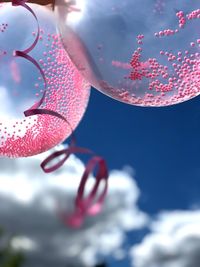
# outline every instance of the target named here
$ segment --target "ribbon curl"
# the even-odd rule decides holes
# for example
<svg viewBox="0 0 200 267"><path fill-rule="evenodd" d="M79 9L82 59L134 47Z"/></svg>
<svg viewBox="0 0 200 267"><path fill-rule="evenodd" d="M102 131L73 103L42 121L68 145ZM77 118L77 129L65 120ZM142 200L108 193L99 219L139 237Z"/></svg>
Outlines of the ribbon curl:
<svg viewBox="0 0 200 267"><path fill-rule="evenodd" d="M37 44L39 39L39 35L40 29L38 19L34 11L26 4L27 0L12 0L12 6L21 6L27 10L32 14L36 21L37 25L37 32L36 37L32 44L27 48L26 49L21 51L19 50L14 50L13 52L13 56L16 57L20 57L24 58L34 64L35 66L39 71L44 81L44 84L45 90L40 100L32 106L29 110L34 108L38 108L43 102L46 94L46 90L47 84L46 77L43 70L35 59L29 55L27 54L29 53L34 49ZM27 112L28 115L29 111L25 111L24 113L25 117Z"/></svg>
<svg viewBox="0 0 200 267"><path fill-rule="evenodd" d="M26 49L22 51L19 52L24 52L22 53L27 54L33 50L37 44L37 43L39 39L39 33L40 29L38 20L36 15L34 11L26 4L27 0L12 0L12 5L15 6L21 6L23 7L31 13L35 19L37 24L37 32L36 37L33 43ZM17 50L16 53L18 52Z"/></svg>
<svg viewBox="0 0 200 267"><path fill-rule="evenodd" d="M68 121L60 114L54 111L45 109L30 109L25 112L25 116L30 116L38 114L43 114L55 116L65 121L70 126L72 133L72 140L68 148L63 149L59 151L55 151L44 160L41 164L42 170L46 173L50 173L55 171L61 167L67 160L71 154L75 154L79 153L84 154L89 154L93 155L86 165L85 170L82 176L77 192L77 194L74 205L75 205L75 211L71 214L66 214L62 212L59 212L59 216L64 223L75 228L80 227L83 223L84 219L88 216L94 216L101 212L104 201L107 193L108 185L108 171L106 161L102 157L94 155L92 151L88 149L81 147L76 146L76 144L73 130ZM86 183L90 175L93 171L97 165L99 167L95 176L95 183L88 197L84 198L84 194ZM98 197L98 189L102 180L105 180L104 188ZM48 166L52 161L64 155L64 157L57 162L50 166Z"/></svg>
<svg viewBox="0 0 200 267"><path fill-rule="evenodd" d="M26 49L22 51L16 50L13 52L13 56L21 57L26 59L36 66L43 78L45 85L45 90L41 99L36 103L28 110L24 111L24 115L27 117L29 116L46 114L47 115L54 116L66 122L70 126L72 134L72 141L69 147L67 148L53 153L44 160L41 164L41 168L45 173L49 173L54 171L61 167L64 164L71 154L80 153L89 154L93 154L92 158L87 163L83 174L77 191L77 195L74 203L75 209L72 214L66 214L61 211L59 215L64 223L73 227L76 228L81 226L86 216L94 216L98 214L102 209L103 203L105 199L107 193L108 185L108 173L106 161L101 157L94 155L94 153L88 149L76 146L74 134L72 127L64 116L55 111L43 108L39 108L44 101L46 92L47 83L46 78L44 72L36 60L28 54L35 48L39 39L39 31L40 33L39 23L36 15L32 9L26 4L26 0L13 0L12 3L13 6L21 6L28 10L34 17L37 23L37 32L36 37L33 43ZM88 196L84 198L85 187L90 174L94 171L98 165L97 171L95 177L95 183L93 187ZM64 158L59 161L55 164L49 167L47 167L51 162L64 154ZM98 189L102 180L104 180L104 187L101 193L98 196Z"/></svg>

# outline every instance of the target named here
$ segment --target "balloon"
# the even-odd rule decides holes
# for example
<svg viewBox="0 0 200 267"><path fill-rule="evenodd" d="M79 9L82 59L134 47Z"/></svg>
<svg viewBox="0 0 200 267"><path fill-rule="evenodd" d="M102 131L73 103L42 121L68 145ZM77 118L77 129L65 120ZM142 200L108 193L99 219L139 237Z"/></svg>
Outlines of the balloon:
<svg viewBox="0 0 200 267"><path fill-rule="evenodd" d="M185 0L80 0L73 1L69 0L55 0L55 12L59 30L61 34L64 46L73 62L81 72L94 87L109 96L120 101L130 104L142 106L165 106L179 103L190 99L200 94L200 0L189 1Z"/></svg>
<svg viewBox="0 0 200 267"><path fill-rule="evenodd" d="M46 8L36 5L29 5L35 14L21 6L13 6L10 4L3 4L0 8L0 69L1 67L0 77L0 156L23 157L34 155L45 151L53 147L67 138L76 127L80 121L87 106L90 92L89 85L75 67L69 58L61 43L59 36L56 31L53 13ZM27 117L24 116L24 112L38 107L45 110L49 110L65 118L64 120L58 116L52 116L48 114L39 114ZM39 25L38 30L37 18Z"/></svg>

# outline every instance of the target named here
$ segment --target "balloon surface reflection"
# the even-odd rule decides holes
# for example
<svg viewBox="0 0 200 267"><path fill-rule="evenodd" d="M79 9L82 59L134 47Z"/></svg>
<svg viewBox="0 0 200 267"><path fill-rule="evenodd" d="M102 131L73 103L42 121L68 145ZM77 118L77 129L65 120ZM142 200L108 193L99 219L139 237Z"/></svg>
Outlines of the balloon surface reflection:
<svg viewBox="0 0 200 267"><path fill-rule="evenodd" d="M62 36L63 43L73 62L92 85L99 90L115 99L129 104L143 106L165 106L179 103L190 99L196 96L200 93L200 4L199 0L188 1L184 0L92 0L56 0L55 11L59 30Z"/></svg>
<svg viewBox="0 0 200 267"><path fill-rule="evenodd" d="M47 8L34 5L29 5L35 13L38 18L34 18L28 10L21 6L14 7L10 4L2 4L0 10L0 41L1 45L0 56L0 65L1 69L0 76L0 155L13 157L28 156L40 153L49 149L61 142L71 134L71 130L75 128L81 119L87 106L89 95L89 85L83 78L72 63L63 47L56 31L55 20L53 14ZM40 101L40 108L54 111L62 115L69 123L55 116L41 114L25 117L23 113L24 111L37 106ZM34 64L25 57L16 56L15 50L23 51L27 50L28 53L23 53L37 63ZM34 48L28 49L34 41L39 31L39 38L37 43ZM39 23L39 29L37 24L37 19Z"/></svg>

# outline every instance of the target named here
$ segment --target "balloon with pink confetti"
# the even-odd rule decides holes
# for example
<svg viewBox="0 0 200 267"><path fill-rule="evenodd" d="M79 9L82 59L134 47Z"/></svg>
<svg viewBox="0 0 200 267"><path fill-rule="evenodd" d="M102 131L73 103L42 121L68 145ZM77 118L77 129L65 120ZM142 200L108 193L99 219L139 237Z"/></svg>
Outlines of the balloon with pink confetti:
<svg viewBox="0 0 200 267"><path fill-rule="evenodd" d="M189 1L185 0L108 0L77 0L73 1L69 0L56 0L55 11L59 30L62 36L62 41L72 60L81 72L93 86L110 97L129 104L143 106L165 106L179 103L190 99L200 94L200 0Z"/></svg>
<svg viewBox="0 0 200 267"><path fill-rule="evenodd" d="M23 157L34 155L50 149L62 141L71 134L71 131L75 129L82 117L87 106L90 90L90 86L74 66L63 47L61 43L60 38L56 31L55 20L53 14L47 8L36 5L29 5L33 12L21 6L13 6L10 4L2 4L0 8L0 65L1 69L0 76L0 156ZM25 111L38 106L38 102L41 109L50 110L64 117L66 121L56 116L52 116L48 114L39 114L27 117L23 116Z"/></svg>

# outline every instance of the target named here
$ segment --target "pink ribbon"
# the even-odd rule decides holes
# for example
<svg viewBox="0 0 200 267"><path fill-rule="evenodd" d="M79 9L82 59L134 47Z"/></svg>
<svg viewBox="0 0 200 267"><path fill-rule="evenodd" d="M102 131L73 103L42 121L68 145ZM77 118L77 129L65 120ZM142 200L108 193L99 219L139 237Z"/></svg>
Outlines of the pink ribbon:
<svg viewBox="0 0 200 267"><path fill-rule="evenodd" d="M64 164L71 154L80 153L93 153L89 150L84 148L78 147L71 145L68 148L58 151L55 152L50 155L41 163L41 167L42 169L45 173L49 173L54 171L61 167ZM58 157L62 156L63 154L64 156L64 158L63 159L59 161L55 164L49 167L46 167L51 161Z"/></svg>
<svg viewBox="0 0 200 267"><path fill-rule="evenodd" d="M24 110L24 114L26 117L35 115L39 115L41 114L54 116L59 118L63 120L68 123L65 117L59 113L55 111L47 109L31 108L29 109L25 111ZM42 100L44 97L43 95L43 98L37 103L40 105L42 104Z"/></svg>
<svg viewBox="0 0 200 267"><path fill-rule="evenodd" d="M24 58L34 64L35 66L39 71L42 77L43 77L45 90L41 99L36 103L28 110L24 112L25 117L26 115L27 117L30 112L31 114L30 109L35 109L39 107L44 101L44 100L46 93L47 82L46 79L44 72L36 60L27 53L31 52L34 49L37 44L39 39L39 35L40 29L38 20L36 15L32 9L26 4L26 0L13 0L12 3L13 6L21 6L28 10L33 16L35 18L37 25L37 32L36 37L33 43L26 49L22 51L16 50L13 52L13 56L17 57L21 57Z"/></svg>
<svg viewBox="0 0 200 267"><path fill-rule="evenodd" d="M46 88L46 84L47 84L46 78L44 72L36 60L32 57L26 53L22 51L15 50L13 53L13 56L16 56L21 57L26 59L32 63L34 64L41 74L43 78L45 84L45 88Z"/></svg>
<svg viewBox="0 0 200 267"><path fill-rule="evenodd" d="M59 212L59 215L62 221L69 226L76 228L82 225L86 216L94 216L101 212L104 201L107 193L108 185L108 173L107 166L105 160L101 157L97 156L93 156L89 161L86 166L85 170L81 178L81 181L78 188L77 194L74 205L75 205L75 211L71 214L66 214L62 212ZM60 114L54 111L45 109L30 109L24 112L26 116L30 116L38 114L45 114L55 116L67 122L70 127L72 131L72 141L69 147L65 149L58 151L54 152L45 159L41 164L42 170L46 173L50 173L60 168L64 164L71 154L81 153L88 154L94 154L92 151L85 148L75 146L75 139L73 131L70 125L66 119ZM98 169L96 173L95 179L95 183L88 197L84 198L84 193L86 184L89 176L95 168L96 165L98 165ZM105 180L104 188L101 193L95 202L97 195L101 180ZM56 163L52 165L49 163L64 155L64 157Z"/></svg>
<svg viewBox="0 0 200 267"><path fill-rule="evenodd" d="M74 203L75 209L72 214L66 214L63 212L59 212L59 215L64 224L75 228L79 227L83 224L84 220L87 216L94 216L101 212L104 201L107 193L108 187L108 172L106 163L104 159L98 156L93 156L87 164L79 185L76 198ZM67 148L53 153L44 160L41 164L41 166L44 172L49 173L54 171L61 167L69 157L72 154L77 153L81 153L94 154L90 150L72 145ZM98 164L98 168L95 177L95 183L93 187L88 196L84 198L85 187L90 174L95 168ZM46 165L47 165L56 158L61 156L65 154L65 157L53 165L47 168ZM98 191L100 184L103 179L105 182L102 192L98 195Z"/></svg>
<svg viewBox="0 0 200 267"><path fill-rule="evenodd" d="M104 159L98 156L93 156L89 161L86 166L86 168L82 177L80 185L79 185L77 197L75 203L76 201L76 207L80 209L82 212L90 215L94 215L100 212L107 190L108 173L106 163ZM84 199L84 191L86 183L90 174L97 164L98 164L98 171L97 171L95 184L93 188L87 198ZM105 184L104 188L102 192L99 196L95 204L93 203L97 193L101 180L105 180Z"/></svg>
<svg viewBox="0 0 200 267"><path fill-rule="evenodd" d="M75 211L71 214L66 214L60 211L60 217L64 223L71 226L76 228L81 226L86 216L93 216L98 214L102 209L103 203L105 199L107 193L108 185L108 172L106 163L104 159L98 156L93 156L87 164L79 185L75 202ZM30 7L26 5L25 0L13 0L12 3L13 6L21 6L28 10L34 17L37 23L37 28L38 28L36 37L33 43L26 49L22 51L17 50L13 52L14 56L22 57L33 63L40 72L43 78L45 85L45 90L41 99L29 109L23 112L26 117L35 115L44 114L54 116L63 120L70 126L72 133L72 141L69 147L60 151L56 151L46 158L41 164L41 168L45 173L49 173L54 171L61 167L64 164L71 154L80 153L93 154L93 152L85 148L75 146L75 139L72 128L69 123L64 116L53 110L39 108L44 101L46 90L47 83L46 78L44 72L36 60L27 54L34 49L39 39L39 32L40 30L38 20L34 12ZM95 183L91 191L88 196L84 198L84 193L86 184L90 174L94 170L96 166L98 166L95 177L96 178ZM55 164L49 167L47 167L54 159L59 157L64 155L64 158L59 161ZM101 193L98 196L98 189L102 180L104 180L104 187Z"/></svg>
<svg viewBox="0 0 200 267"><path fill-rule="evenodd" d="M12 3L13 6L21 6L28 10L33 16L35 18L37 25L37 32L36 37L33 43L26 49L20 52L24 52L22 53L27 54L32 51L35 47L39 39L39 32L40 28L39 27L39 23L36 15L32 9L26 4L27 0L13 0ZM18 52L17 50L16 52Z"/></svg>
<svg viewBox="0 0 200 267"><path fill-rule="evenodd" d="M81 178L81 181L79 185L77 195L75 201L75 211L71 214L60 213L60 216L63 222L69 226L76 228L80 227L83 223L85 218L88 216L95 216L101 212L108 188L108 173L106 163L104 159L97 156L93 156L89 161L86 166L85 170ZM96 176L95 184L94 185L88 196L84 198L85 187L90 174L94 169L97 164L99 166ZM97 199L96 199L101 180L105 181L103 190L99 195Z"/></svg>

